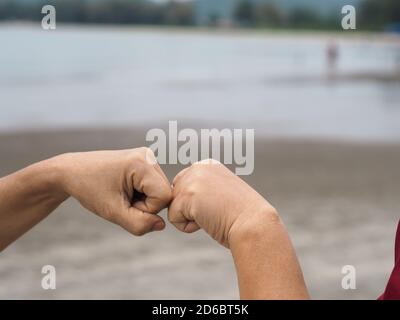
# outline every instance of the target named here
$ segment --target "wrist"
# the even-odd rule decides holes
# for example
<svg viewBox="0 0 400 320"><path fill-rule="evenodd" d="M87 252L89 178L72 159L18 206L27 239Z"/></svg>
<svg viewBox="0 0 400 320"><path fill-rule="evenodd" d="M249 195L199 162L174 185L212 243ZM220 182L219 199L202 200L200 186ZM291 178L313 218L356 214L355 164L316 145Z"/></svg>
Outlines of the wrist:
<svg viewBox="0 0 400 320"><path fill-rule="evenodd" d="M45 160L37 165L42 166L43 173L45 171L45 188L51 196L53 198L61 202L65 200L70 196L66 190L65 186L66 168L64 160L62 155L58 156Z"/></svg>
<svg viewBox="0 0 400 320"><path fill-rule="evenodd" d="M264 241L267 236L271 234L271 230L276 230L284 227L278 213L275 208L268 204L254 210L254 211L242 214L235 221L230 230L228 240L231 251L234 247L244 243L249 243L261 241Z"/></svg>

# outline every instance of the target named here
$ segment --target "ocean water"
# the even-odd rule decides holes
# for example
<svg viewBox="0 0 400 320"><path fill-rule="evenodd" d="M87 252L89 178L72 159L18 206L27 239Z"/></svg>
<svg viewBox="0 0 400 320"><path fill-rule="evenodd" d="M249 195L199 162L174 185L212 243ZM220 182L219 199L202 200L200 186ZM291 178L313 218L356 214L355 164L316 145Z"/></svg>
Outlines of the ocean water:
<svg viewBox="0 0 400 320"><path fill-rule="evenodd" d="M258 135L363 140L400 141L400 81L379 81L375 75L391 75L400 63L400 40L384 41L376 37L334 39L338 47L339 59L335 73L341 75L337 80L329 80L326 59L326 45L333 40L327 35L312 35L211 32L202 32L138 28L60 26L54 31L44 31L37 25L2 24L0 28L0 131L79 127L152 126L172 120L184 122L195 121L206 128L215 123L228 127L255 128Z"/></svg>

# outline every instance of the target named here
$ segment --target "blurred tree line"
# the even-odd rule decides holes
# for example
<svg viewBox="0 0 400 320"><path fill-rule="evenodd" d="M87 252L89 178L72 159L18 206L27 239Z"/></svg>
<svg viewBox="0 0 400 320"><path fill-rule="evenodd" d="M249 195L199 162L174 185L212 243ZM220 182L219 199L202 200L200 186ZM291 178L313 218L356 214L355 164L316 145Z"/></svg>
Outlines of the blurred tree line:
<svg viewBox="0 0 400 320"><path fill-rule="evenodd" d="M193 18L193 10L191 2L181 2L171 1L164 3L156 3L145 0L44 0L30 1L0 0L0 20L42 20L41 8L45 5L54 5L57 11L57 22L93 23L128 24L172 25L191 25L194 23Z"/></svg>
<svg viewBox="0 0 400 320"><path fill-rule="evenodd" d="M181 2L173 1L158 3L146 0L21 0L0 0L0 20L41 20L42 16L41 11L42 6L48 4L54 5L57 10L57 21L62 22L93 23L128 24L167 25L189 26L195 24L195 8L194 1ZM242 27L265 28L314 29L339 29L342 16L339 13L331 16L322 16L310 8L297 8L290 11L283 11L271 3L255 2L247 0L242 0L237 6L234 13L234 24ZM357 11L357 29L362 30L380 30L395 25L399 29L400 17L400 0L363 0Z"/></svg>
<svg viewBox="0 0 400 320"><path fill-rule="evenodd" d="M237 5L234 15L236 22L240 25L246 27L254 27L285 28L317 28L322 29L337 28L337 18L333 19L318 16L318 14L311 9L305 8L297 8L289 12L282 12L278 7L271 3L257 4L244 0Z"/></svg>
<svg viewBox="0 0 400 320"><path fill-rule="evenodd" d="M296 8L290 11L283 12L278 7L271 3L256 3L246 0L242 0L236 8L234 15L236 23L245 27L259 27L300 29L337 29L341 28L341 20L343 16L339 12L331 16L323 16L319 14L311 8ZM396 25L396 30L400 25L400 0L364 0L357 10L357 28L364 30L382 30L390 26Z"/></svg>
<svg viewBox="0 0 400 320"><path fill-rule="evenodd" d="M360 9L360 25L366 29L380 29L387 28L391 26L397 25L396 29L399 31L400 21L400 0L366 0L363 4Z"/></svg>

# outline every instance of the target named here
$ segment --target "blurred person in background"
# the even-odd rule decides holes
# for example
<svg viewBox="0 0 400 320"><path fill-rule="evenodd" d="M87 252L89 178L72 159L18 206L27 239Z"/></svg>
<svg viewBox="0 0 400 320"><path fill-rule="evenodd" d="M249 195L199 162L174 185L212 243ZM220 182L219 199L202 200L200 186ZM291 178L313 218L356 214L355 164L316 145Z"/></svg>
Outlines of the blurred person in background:
<svg viewBox="0 0 400 320"><path fill-rule="evenodd" d="M331 40L328 44L326 48L326 58L329 76L333 76L335 74L337 66L339 55L339 49L337 43L333 40Z"/></svg>

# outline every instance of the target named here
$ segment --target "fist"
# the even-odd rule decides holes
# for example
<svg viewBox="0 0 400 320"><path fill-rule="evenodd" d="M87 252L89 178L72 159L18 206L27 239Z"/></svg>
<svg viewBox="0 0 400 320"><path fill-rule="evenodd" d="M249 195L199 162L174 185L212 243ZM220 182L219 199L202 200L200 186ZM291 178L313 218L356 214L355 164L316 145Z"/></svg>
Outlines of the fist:
<svg viewBox="0 0 400 320"><path fill-rule="evenodd" d="M279 219L274 208L258 193L242 180L220 163L214 160L206 160L195 164L179 173L173 181L173 199L169 207L168 216L170 222L181 231L188 233L194 232L201 228L205 230L209 235L225 247L229 248L232 234L249 227L249 223L256 223L260 216L266 213L274 219Z"/></svg>
<svg viewBox="0 0 400 320"><path fill-rule="evenodd" d="M142 235L148 232L162 230L165 226L163 219L155 214L170 204L172 192L170 183L157 163L151 150L146 148L128 150L114 151L101 151L81 153L72 153L59 156L56 159L61 172L61 183L63 191L78 200L83 207L104 218L121 226L134 235Z"/></svg>

